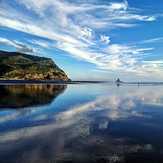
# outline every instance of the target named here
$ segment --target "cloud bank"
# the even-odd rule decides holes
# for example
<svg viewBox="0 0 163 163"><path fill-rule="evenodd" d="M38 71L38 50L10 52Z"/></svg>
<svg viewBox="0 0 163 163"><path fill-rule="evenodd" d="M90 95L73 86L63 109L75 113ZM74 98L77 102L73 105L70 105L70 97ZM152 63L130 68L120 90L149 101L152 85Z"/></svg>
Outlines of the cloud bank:
<svg viewBox="0 0 163 163"><path fill-rule="evenodd" d="M0 26L27 33L39 37L37 40L28 40L30 44L46 49L51 48L56 48L62 50L68 55L77 59L96 65L98 69L102 69L107 71L126 72L135 73L141 75L150 75L151 72L157 75L161 75L162 65L162 61L158 60L153 62L144 61L144 56L148 55L153 52L153 47L147 47L143 48L135 44L136 45L123 44L112 42L111 32L115 29L132 28L138 25L142 22L150 23L156 21L158 16L152 15L144 15L137 9L131 8L127 0L119 2L113 1L115 2L110 1L106 3L100 3L96 0L90 1L92 2L86 1L52 0L14 0L13 3L17 5L16 9L13 4L2 0L0 7ZM21 44L17 43L14 41L1 40L1 42L6 43L19 49L20 48L27 49ZM50 40L50 42L39 39L40 37L45 38ZM145 42L148 43L155 40L150 40Z"/></svg>

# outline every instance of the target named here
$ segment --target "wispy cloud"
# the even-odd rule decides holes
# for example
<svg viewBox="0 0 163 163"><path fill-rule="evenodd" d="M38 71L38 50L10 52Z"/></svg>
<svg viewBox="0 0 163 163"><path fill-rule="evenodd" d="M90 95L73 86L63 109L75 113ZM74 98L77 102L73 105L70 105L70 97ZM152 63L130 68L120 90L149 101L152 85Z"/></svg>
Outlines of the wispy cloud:
<svg viewBox="0 0 163 163"><path fill-rule="evenodd" d="M111 41L109 36L101 35L100 38L100 40L102 43L109 44Z"/></svg>
<svg viewBox="0 0 163 163"><path fill-rule="evenodd" d="M156 38L152 38L141 41L140 44L143 44L154 43L163 41L163 37L154 37Z"/></svg>
<svg viewBox="0 0 163 163"><path fill-rule="evenodd" d="M21 52L29 53L33 53L34 51L32 47L31 49L31 47L24 44L15 40L11 40L4 38L0 37L0 44L2 45L6 45L11 46L17 49L16 50L16 51Z"/></svg>
<svg viewBox="0 0 163 163"><path fill-rule="evenodd" d="M0 12L0 26L7 27L33 35L49 39L55 42L53 43L46 43L41 40L31 40L31 43L36 44L44 48L57 48L78 59L86 61L95 64L99 68L116 71L133 71L137 73L147 72L146 65L143 61L143 56L145 53L154 50L151 48L141 48L136 45L132 46L112 43L112 39L109 35L112 29L121 28L131 28L139 24L139 22L154 22L158 17L154 15L145 15L135 9L131 8L126 0L119 2L109 2L106 4L101 4L83 1L83 3L71 2L67 0L41 0L37 1L31 0L14 0L18 5L25 8L28 12L24 13L23 11L10 6L6 1L1 1ZM154 66L150 71L157 69L159 68ZM107 34L101 33L101 31L107 31ZM104 44L103 46L99 46L100 44ZM8 13L7 7L10 11Z"/></svg>

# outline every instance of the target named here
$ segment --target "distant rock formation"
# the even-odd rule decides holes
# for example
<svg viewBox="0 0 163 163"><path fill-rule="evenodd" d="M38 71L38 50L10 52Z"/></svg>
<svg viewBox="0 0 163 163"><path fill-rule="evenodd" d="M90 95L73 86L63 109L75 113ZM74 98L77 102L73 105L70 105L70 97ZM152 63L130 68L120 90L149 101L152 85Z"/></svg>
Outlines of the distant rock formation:
<svg viewBox="0 0 163 163"><path fill-rule="evenodd" d="M68 81L70 80L64 71L59 68L54 62L53 60L48 58L35 56L21 53L16 52L12 52L0 51L0 80L51 80L64 81Z"/></svg>
<svg viewBox="0 0 163 163"><path fill-rule="evenodd" d="M116 81L116 83L122 83L122 81L118 78Z"/></svg>

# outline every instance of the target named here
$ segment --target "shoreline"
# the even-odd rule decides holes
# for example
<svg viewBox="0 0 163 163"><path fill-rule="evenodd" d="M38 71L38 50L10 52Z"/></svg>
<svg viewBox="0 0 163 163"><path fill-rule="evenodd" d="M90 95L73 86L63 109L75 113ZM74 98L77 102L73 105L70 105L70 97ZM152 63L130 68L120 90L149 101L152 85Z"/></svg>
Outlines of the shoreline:
<svg viewBox="0 0 163 163"><path fill-rule="evenodd" d="M139 86L144 85L163 85L163 82L115 82L115 84L120 85L135 85Z"/></svg>
<svg viewBox="0 0 163 163"><path fill-rule="evenodd" d="M87 84L91 83L89 84L104 83L111 83L108 81L63 81L47 80L0 80L0 83L1 85L6 84Z"/></svg>
<svg viewBox="0 0 163 163"><path fill-rule="evenodd" d="M146 85L163 85L163 82L120 82L104 81L64 81L48 80L0 80L0 85L13 84L98 84L102 83L107 84L105 83L111 84L115 84L119 86L126 85L139 85L137 86Z"/></svg>

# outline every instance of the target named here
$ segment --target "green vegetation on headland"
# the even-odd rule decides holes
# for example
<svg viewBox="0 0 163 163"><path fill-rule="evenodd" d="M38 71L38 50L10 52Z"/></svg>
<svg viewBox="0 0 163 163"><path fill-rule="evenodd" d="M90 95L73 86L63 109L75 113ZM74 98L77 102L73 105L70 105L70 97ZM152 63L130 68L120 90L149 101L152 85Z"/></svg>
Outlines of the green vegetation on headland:
<svg viewBox="0 0 163 163"><path fill-rule="evenodd" d="M12 52L0 51L0 80L47 80L66 81L70 81L70 80L64 71L59 68L54 62L52 59L48 58L35 56L21 53L17 52Z"/></svg>

